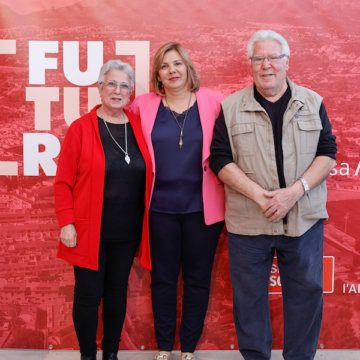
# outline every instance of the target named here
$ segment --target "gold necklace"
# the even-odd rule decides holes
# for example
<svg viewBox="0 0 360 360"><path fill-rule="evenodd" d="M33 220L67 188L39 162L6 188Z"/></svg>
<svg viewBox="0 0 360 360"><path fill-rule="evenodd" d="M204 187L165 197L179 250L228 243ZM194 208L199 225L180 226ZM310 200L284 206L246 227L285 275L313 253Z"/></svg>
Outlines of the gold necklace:
<svg viewBox="0 0 360 360"><path fill-rule="evenodd" d="M174 113L170 107L165 95L165 100L167 105L169 108L171 113L174 118L180 129L179 147L181 149L183 146L183 131L185 124L187 116L189 109L192 96L192 93L190 93L190 97L184 120L183 125L181 126Z"/></svg>

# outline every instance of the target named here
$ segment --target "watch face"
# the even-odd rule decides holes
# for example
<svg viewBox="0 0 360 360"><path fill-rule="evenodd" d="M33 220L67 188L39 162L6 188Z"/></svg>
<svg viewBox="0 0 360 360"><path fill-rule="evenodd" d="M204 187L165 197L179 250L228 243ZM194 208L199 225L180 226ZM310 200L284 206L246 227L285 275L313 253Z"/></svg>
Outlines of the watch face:
<svg viewBox="0 0 360 360"><path fill-rule="evenodd" d="M306 194L310 189L309 185L305 179L301 178L300 179L303 185L305 192Z"/></svg>

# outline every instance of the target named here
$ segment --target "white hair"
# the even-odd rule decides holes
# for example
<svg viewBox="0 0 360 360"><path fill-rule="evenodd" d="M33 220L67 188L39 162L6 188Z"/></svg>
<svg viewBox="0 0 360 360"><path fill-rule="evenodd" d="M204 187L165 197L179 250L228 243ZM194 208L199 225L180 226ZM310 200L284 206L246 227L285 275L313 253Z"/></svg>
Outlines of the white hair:
<svg viewBox="0 0 360 360"><path fill-rule="evenodd" d="M252 35L248 43L247 48L247 55L250 62L253 55L255 44L256 42L260 41L273 40L279 43L282 49L282 54L284 54L288 57L290 57L290 49L288 44L284 37L274 31L270 30L259 30Z"/></svg>
<svg viewBox="0 0 360 360"><path fill-rule="evenodd" d="M132 67L127 63L123 62L120 60L110 60L107 62L101 67L99 76L98 81L99 88L102 89L102 85L105 80L105 75L106 77L107 73L114 69L116 69L124 72L130 77L130 81L131 93L134 89L134 83L135 73Z"/></svg>

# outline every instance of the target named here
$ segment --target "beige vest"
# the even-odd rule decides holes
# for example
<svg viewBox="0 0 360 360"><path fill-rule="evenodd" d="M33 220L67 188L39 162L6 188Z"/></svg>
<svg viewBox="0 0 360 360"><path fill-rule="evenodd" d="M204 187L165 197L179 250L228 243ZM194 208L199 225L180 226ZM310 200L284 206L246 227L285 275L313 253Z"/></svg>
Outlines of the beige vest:
<svg viewBox="0 0 360 360"><path fill-rule="evenodd" d="M254 87L251 85L229 96L221 103L229 136L234 161L241 170L252 180L266 190L280 189L275 154L275 149L271 122L266 112L254 98ZM282 220L276 223L271 222L265 217L260 208L255 202L225 185L226 203L226 209L225 218L228 231L236 234L251 235L258 235L262 234L273 235L300 236L304 233L320 219L328 219L326 208L326 183L325 181L301 198L288 213L288 222L285 226ZM290 186L301 177L312 163L315 157L322 124L319 115L322 98L315 92L295 84L287 79L291 92L291 97L283 118L282 142L283 154L283 164L286 187Z"/></svg>

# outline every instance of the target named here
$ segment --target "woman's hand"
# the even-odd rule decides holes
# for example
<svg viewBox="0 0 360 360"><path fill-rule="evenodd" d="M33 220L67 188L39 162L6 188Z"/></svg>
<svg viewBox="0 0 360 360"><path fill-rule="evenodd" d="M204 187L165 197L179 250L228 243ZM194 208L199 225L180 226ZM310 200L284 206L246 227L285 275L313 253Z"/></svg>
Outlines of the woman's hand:
<svg viewBox="0 0 360 360"><path fill-rule="evenodd" d="M74 224L69 224L62 227L61 228L60 238L63 244L68 247L72 248L77 246L77 233Z"/></svg>

